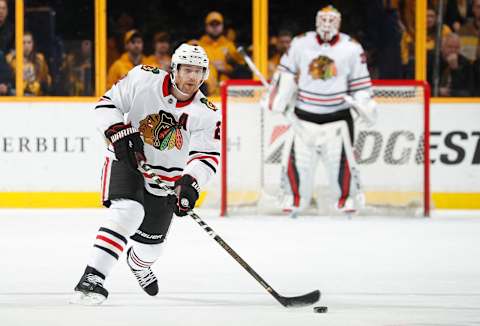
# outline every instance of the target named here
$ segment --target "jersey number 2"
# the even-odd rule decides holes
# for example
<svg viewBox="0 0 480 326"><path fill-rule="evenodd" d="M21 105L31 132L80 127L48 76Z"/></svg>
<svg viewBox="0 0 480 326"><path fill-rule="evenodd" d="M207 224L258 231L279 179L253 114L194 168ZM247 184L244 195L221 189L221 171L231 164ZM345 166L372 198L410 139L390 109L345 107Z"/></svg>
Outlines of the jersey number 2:
<svg viewBox="0 0 480 326"><path fill-rule="evenodd" d="M215 130L214 135L214 139L220 140L221 130L221 121L217 121Z"/></svg>

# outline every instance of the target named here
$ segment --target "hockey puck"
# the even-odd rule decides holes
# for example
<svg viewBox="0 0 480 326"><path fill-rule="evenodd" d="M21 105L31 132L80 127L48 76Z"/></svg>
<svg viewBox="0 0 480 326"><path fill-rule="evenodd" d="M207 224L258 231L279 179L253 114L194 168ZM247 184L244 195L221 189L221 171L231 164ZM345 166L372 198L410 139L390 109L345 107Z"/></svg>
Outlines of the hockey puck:
<svg viewBox="0 0 480 326"><path fill-rule="evenodd" d="M328 311L328 307L326 306L316 306L318 307L314 307L313 309L315 313L326 313Z"/></svg>

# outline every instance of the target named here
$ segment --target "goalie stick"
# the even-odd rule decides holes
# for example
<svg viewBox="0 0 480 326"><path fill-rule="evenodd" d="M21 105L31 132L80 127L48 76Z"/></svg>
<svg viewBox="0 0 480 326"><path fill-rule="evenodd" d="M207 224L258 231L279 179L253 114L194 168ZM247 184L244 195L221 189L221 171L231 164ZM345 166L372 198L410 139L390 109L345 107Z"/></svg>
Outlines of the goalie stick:
<svg viewBox="0 0 480 326"><path fill-rule="evenodd" d="M283 115L287 121L306 144L313 146L312 138L308 135L304 129L300 124L297 118L293 113L289 114L288 113ZM258 69L255 64L242 46L237 48L237 52L243 57L249 68L260 80L263 86L268 89L270 85L263 75Z"/></svg>
<svg viewBox="0 0 480 326"><path fill-rule="evenodd" d="M210 227L192 210L190 210L186 213L206 231L210 237L211 237L226 251L258 282L281 304L285 307L300 307L313 304L319 300L321 294L319 290L316 290L300 296L290 297L286 297L279 294L252 268ZM164 183L161 180L144 161L140 162L139 170L150 177L157 185L169 195L177 196L174 190L169 187Z"/></svg>

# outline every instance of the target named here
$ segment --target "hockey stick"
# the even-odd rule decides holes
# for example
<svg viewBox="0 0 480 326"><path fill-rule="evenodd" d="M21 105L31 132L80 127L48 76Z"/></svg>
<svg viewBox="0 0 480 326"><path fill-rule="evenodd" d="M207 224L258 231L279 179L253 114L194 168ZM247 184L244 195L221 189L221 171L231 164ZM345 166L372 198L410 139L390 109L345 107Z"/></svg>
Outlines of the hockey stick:
<svg viewBox="0 0 480 326"><path fill-rule="evenodd" d="M298 307L310 305L316 302L320 299L320 291L316 290L301 296L289 297L282 296L279 294L252 268L210 227L192 210L190 210L186 213L205 230L208 234L211 237L226 251L258 282L281 304L285 307ZM150 177L157 185L169 195L177 196L174 190L167 186L151 169L144 161L140 162L139 170Z"/></svg>
<svg viewBox="0 0 480 326"><path fill-rule="evenodd" d="M292 127L295 131L306 144L310 146L314 146L312 139L300 124L297 118L294 114L284 114L284 116L287 121ZM243 57L249 68L260 80L263 86L268 89L270 85L263 75L256 66L255 64L242 46L237 48L237 52Z"/></svg>
<svg viewBox="0 0 480 326"><path fill-rule="evenodd" d="M237 51L244 59L250 69L260 80L263 85L264 86L268 88L269 87L269 83L268 82L263 75L256 66L250 57L242 46L237 47Z"/></svg>

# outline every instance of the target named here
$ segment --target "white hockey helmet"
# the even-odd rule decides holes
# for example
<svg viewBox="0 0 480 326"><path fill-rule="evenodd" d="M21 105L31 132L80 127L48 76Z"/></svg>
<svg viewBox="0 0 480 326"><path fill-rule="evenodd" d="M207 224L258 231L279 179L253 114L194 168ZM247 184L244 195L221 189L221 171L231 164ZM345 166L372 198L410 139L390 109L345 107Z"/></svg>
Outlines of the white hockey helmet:
<svg viewBox="0 0 480 326"><path fill-rule="evenodd" d="M183 64L198 66L203 67L204 71L202 83L208 78L209 74L209 60L207 55L205 51L201 46L195 45L191 45L183 43L176 49L172 57L171 64L171 70L173 78L173 81L175 81L175 77L178 72L179 66Z"/></svg>
<svg viewBox="0 0 480 326"><path fill-rule="evenodd" d="M332 40L339 32L341 20L341 15L339 11L330 5L321 9L317 12L316 19L316 30L321 39L328 42Z"/></svg>

